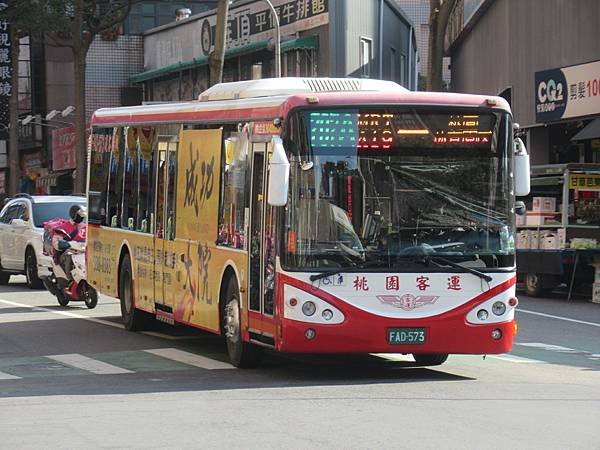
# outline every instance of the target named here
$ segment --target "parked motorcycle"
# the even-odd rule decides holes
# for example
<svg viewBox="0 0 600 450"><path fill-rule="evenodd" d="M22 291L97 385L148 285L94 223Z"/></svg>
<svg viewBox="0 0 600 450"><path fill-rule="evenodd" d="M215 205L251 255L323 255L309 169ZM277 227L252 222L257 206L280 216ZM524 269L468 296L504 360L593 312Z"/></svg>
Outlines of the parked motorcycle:
<svg viewBox="0 0 600 450"><path fill-rule="evenodd" d="M97 305L98 299L97 291L86 282L85 247L85 227L81 228L76 236L72 237L68 232L51 224L47 228L45 223L44 244L44 251L49 253L52 257L51 275L42 279L44 284L48 291L57 297L58 303L62 306L67 306L70 301L83 301L88 308L92 309ZM70 278L59 261L60 259L71 258L71 262Z"/></svg>

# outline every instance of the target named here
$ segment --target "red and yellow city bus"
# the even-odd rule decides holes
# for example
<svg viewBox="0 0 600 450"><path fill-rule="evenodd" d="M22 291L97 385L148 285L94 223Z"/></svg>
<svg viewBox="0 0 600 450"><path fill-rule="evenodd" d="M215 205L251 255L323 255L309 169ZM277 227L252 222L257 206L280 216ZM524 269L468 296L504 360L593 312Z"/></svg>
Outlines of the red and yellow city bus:
<svg viewBox="0 0 600 450"><path fill-rule="evenodd" d="M219 84L202 93L198 101L102 109L93 114L89 164L88 274L90 283L104 294L120 298L123 321L127 330L143 329L153 320L189 325L225 336L232 364L242 366L254 365L264 348L297 353L389 352L413 354L418 364L441 365L450 353L495 354L510 351L516 330L515 303L514 195L528 183L513 176L527 170L528 158L515 144L510 106L501 98L460 94L411 92L392 82L374 80L280 78Z"/></svg>

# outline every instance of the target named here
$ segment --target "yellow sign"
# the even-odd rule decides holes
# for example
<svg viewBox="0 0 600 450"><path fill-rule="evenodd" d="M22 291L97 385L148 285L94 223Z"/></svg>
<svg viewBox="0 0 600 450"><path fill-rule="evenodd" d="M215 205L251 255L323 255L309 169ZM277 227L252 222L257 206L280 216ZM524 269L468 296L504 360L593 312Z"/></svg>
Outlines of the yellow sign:
<svg viewBox="0 0 600 450"><path fill-rule="evenodd" d="M569 178L569 189L594 190L600 190L600 174L571 174Z"/></svg>

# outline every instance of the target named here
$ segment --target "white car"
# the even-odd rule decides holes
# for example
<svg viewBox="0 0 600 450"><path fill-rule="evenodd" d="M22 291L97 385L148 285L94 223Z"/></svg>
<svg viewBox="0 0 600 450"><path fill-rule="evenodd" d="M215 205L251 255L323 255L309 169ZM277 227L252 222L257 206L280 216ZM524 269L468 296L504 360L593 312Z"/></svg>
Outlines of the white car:
<svg viewBox="0 0 600 450"><path fill-rule="evenodd" d="M50 275L51 258L42 253L43 223L58 217L68 218L71 206L75 204L85 206L86 198L81 196L31 196L27 194L19 194L5 203L0 213L0 285L7 284L12 274L25 274L27 278L27 285L33 289L44 287L40 278Z"/></svg>

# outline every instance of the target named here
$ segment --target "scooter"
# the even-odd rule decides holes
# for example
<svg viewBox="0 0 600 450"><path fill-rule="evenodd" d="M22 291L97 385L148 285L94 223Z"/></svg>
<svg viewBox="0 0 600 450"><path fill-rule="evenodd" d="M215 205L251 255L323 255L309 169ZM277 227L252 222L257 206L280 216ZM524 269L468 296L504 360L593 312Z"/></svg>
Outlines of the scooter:
<svg viewBox="0 0 600 450"><path fill-rule="evenodd" d="M52 245L54 251L69 255L72 261L71 279L66 275L65 271L58 261L58 258L52 258L51 275L43 279L44 285L48 291L57 297L58 303L62 306L67 306L70 301L83 301L88 309L93 309L97 305L98 299L97 291L87 283L86 278L85 251L85 241L66 240L57 237L61 235L68 238L69 234L65 231L61 229L56 229Z"/></svg>

